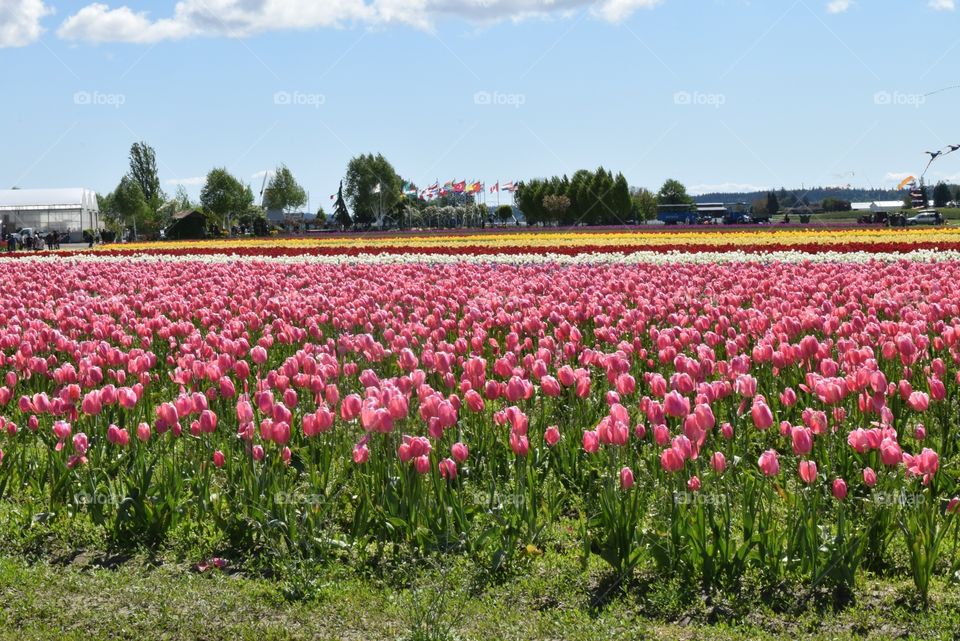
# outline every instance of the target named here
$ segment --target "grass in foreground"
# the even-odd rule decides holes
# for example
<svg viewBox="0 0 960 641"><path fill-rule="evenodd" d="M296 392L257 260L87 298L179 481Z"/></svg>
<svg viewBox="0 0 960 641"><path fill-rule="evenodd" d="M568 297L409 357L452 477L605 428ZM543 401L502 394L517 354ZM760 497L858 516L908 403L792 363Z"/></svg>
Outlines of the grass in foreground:
<svg viewBox="0 0 960 641"><path fill-rule="evenodd" d="M0 557L0 639L211 639L528 639L847 639L956 639L960 633L960 592L941 585L927 614L914 607L911 583L865 581L854 605L835 612L827 597L790 590L737 597L725 603L717 599L686 597L677 580L643 576L625 589L606 591L603 572L594 567L584 573L574 558L547 555L530 559L522 570L496 581L459 559L446 569L428 563L396 574L363 576L340 565L292 569L282 578L255 578L216 569L200 573L188 565L136 558L120 559L83 553L67 561L30 563L21 558Z"/></svg>

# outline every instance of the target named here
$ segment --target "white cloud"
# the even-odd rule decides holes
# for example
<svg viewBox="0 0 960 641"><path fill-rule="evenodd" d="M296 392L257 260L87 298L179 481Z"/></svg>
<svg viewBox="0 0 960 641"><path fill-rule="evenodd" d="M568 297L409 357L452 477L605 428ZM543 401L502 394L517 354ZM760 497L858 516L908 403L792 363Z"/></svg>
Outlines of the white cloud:
<svg viewBox="0 0 960 641"><path fill-rule="evenodd" d="M838 14L846 12L854 3L853 0L831 0L827 5L827 12L831 14Z"/></svg>
<svg viewBox="0 0 960 641"><path fill-rule="evenodd" d="M939 11L951 11L955 10L956 6L955 0L930 0L928 4L931 9Z"/></svg>
<svg viewBox="0 0 960 641"><path fill-rule="evenodd" d="M264 169L266 170L261 170L251 175L251 178L254 179L263 180L264 177L272 177L275 173L275 169Z"/></svg>
<svg viewBox="0 0 960 641"><path fill-rule="evenodd" d="M709 184L700 184L689 186L689 192L693 195L700 195L712 193L740 193L764 191L768 191L770 187L751 184L728 182L727 183Z"/></svg>
<svg viewBox="0 0 960 641"><path fill-rule="evenodd" d="M101 2L89 4L67 18L58 29L58 35L64 39L82 41L147 43L198 36L244 37L261 32L363 24L370 25L400 23L428 29L437 18L454 16L477 22L490 22L566 13L585 8L611 22L621 21L639 9L655 7L664 0L322 0L179 0L170 17L155 17L146 11L136 11L124 5L113 8Z"/></svg>
<svg viewBox="0 0 960 641"><path fill-rule="evenodd" d="M169 179L165 181L166 184L171 185L196 186L204 185L207 179L203 176L197 176L195 177L180 178L174 179Z"/></svg>
<svg viewBox="0 0 960 641"><path fill-rule="evenodd" d="M25 46L37 40L40 36L43 30L40 22L42 18L53 13L52 9L46 6L42 0L0 0L0 48Z"/></svg>

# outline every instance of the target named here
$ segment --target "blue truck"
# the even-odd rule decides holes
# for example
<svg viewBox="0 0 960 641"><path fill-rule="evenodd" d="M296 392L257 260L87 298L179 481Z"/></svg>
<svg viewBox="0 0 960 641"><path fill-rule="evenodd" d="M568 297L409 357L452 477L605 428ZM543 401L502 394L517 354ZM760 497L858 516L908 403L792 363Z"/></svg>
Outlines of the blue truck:
<svg viewBox="0 0 960 641"><path fill-rule="evenodd" d="M724 224L728 225L743 224L749 224L770 221L768 216L754 216L749 205L745 203L737 203L730 205L719 203L701 203L690 205L685 204L675 205L662 205L658 207L658 220L666 225L685 224L689 225L700 224Z"/></svg>

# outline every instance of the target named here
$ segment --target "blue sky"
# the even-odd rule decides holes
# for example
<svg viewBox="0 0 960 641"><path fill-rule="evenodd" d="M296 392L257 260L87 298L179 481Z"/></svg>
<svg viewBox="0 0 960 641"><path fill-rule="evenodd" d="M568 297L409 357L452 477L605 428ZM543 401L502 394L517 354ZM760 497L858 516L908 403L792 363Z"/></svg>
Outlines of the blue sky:
<svg viewBox="0 0 960 641"><path fill-rule="evenodd" d="M196 197L208 169L223 165L259 191L262 172L285 162L311 194L311 209L327 205L351 155L382 152L403 176L421 185L455 178L493 182L559 174L600 165L625 173L631 185L656 188L668 177L678 178L694 190L840 184L893 186L901 174L920 172L925 163L924 151L960 142L960 88L924 95L960 83L960 21L953 0L189 0L181 2L0 0L0 64L5 92L0 105L0 187L86 186L107 193L125 172L130 143L142 139L156 147L163 186L170 194L182 183ZM960 153L937 161L927 178L960 180Z"/></svg>

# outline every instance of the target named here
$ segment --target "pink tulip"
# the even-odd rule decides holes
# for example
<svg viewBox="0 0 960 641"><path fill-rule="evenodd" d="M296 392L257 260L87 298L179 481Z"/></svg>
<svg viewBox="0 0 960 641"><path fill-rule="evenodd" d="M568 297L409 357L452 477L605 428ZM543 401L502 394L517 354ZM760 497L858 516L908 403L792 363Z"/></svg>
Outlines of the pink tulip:
<svg viewBox="0 0 960 641"><path fill-rule="evenodd" d="M771 410L761 398L756 396L751 409L751 417L756 428L760 430L765 430L773 425L774 419Z"/></svg>
<svg viewBox="0 0 960 641"><path fill-rule="evenodd" d="M151 434L151 430L150 425L144 422L140 422L137 427L136 433L138 440L145 443L150 440Z"/></svg>
<svg viewBox="0 0 960 641"><path fill-rule="evenodd" d="M453 480L457 478L457 464L452 458L446 458L439 462L439 470L442 478L449 480Z"/></svg>
<svg viewBox="0 0 960 641"><path fill-rule="evenodd" d="M881 462L885 465L890 466L896 466L902 461L902 451L898 443L893 439L888 437L883 440L880 447Z"/></svg>
<svg viewBox="0 0 960 641"><path fill-rule="evenodd" d="M667 472L674 473L683 469L685 460L682 454L672 447L670 447L662 452L660 459L662 469Z"/></svg>
<svg viewBox="0 0 960 641"><path fill-rule="evenodd" d="M72 443L74 451L78 456L82 456L87 453L89 446L89 442L85 433L80 432L73 436Z"/></svg>
<svg viewBox="0 0 960 641"><path fill-rule="evenodd" d="M697 492L701 489L702 485L700 478L694 474L687 482L687 487L690 492Z"/></svg>
<svg viewBox="0 0 960 641"><path fill-rule="evenodd" d="M907 402L911 409L920 413L924 412L928 409L929 403L929 398L928 393L916 391L910 394Z"/></svg>
<svg viewBox="0 0 960 641"><path fill-rule="evenodd" d="M267 360L267 351L261 346L256 346L251 350L250 354L251 358L255 364L259 365L263 365Z"/></svg>
<svg viewBox="0 0 960 641"><path fill-rule="evenodd" d="M863 476L864 482L867 487L873 488L877 483L877 475L875 471L871 468L868 467L863 470Z"/></svg>
<svg viewBox="0 0 960 641"><path fill-rule="evenodd" d="M808 454L812 451L813 445L813 438L812 433L808 428L800 427L794 427L791 432L791 436L794 453L798 456L803 456Z"/></svg>
<svg viewBox="0 0 960 641"><path fill-rule="evenodd" d="M585 452L589 454L598 452L600 443L599 437L597 431L585 431L583 434L583 448Z"/></svg>
<svg viewBox="0 0 960 641"><path fill-rule="evenodd" d="M223 452L219 450L216 450L213 455L213 462L216 468L222 468L225 464L226 460Z"/></svg>
<svg viewBox="0 0 960 641"><path fill-rule="evenodd" d="M549 426L545 431L544 435L544 439L547 445L551 447L555 446L561 439L561 435L559 430L557 426Z"/></svg>
<svg viewBox="0 0 960 641"><path fill-rule="evenodd" d="M461 442L456 442L451 447L451 454L455 461L461 464L467 460L469 453L467 446Z"/></svg>
<svg viewBox="0 0 960 641"><path fill-rule="evenodd" d="M633 472L630 467L623 467L620 471L620 484L622 489L627 490L631 489L634 485L635 480Z"/></svg>
<svg viewBox="0 0 960 641"><path fill-rule="evenodd" d="M711 460L711 466L714 471L719 474L723 474L726 468L727 464L725 456L722 452L718 451L712 455Z"/></svg>
<svg viewBox="0 0 960 641"><path fill-rule="evenodd" d="M814 461L804 460L799 462L799 475L805 484L811 485L817 478L817 466Z"/></svg>
<svg viewBox="0 0 960 641"><path fill-rule="evenodd" d="M527 455L529 448L528 436L520 434L513 430L510 435L510 446L516 456L524 457Z"/></svg>
<svg viewBox="0 0 960 641"><path fill-rule="evenodd" d="M832 486L832 491L833 495L836 499L841 501L845 499L847 495L847 487L846 482L842 479L838 478L833 481Z"/></svg>
<svg viewBox="0 0 960 641"><path fill-rule="evenodd" d="M252 456L255 461L260 461L264 460L265 456L265 452L263 447L259 445L255 445L252 449Z"/></svg>
<svg viewBox="0 0 960 641"><path fill-rule="evenodd" d="M668 416L680 418L685 418L690 412L690 404L688 399L676 391L672 391L666 395L664 402L664 411Z"/></svg>
<svg viewBox="0 0 960 641"><path fill-rule="evenodd" d="M780 468L777 450L770 449L762 453L758 461L758 465L763 474L769 477L775 476L779 474Z"/></svg>

